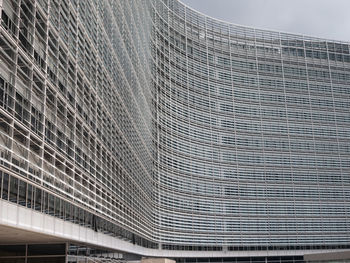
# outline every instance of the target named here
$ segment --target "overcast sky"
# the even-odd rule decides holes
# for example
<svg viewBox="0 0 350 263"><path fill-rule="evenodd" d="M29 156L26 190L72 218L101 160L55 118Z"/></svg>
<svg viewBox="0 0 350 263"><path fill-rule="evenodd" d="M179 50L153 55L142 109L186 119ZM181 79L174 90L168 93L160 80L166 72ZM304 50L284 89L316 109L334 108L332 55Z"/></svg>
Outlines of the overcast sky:
<svg viewBox="0 0 350 263"><path fill-rule="evenodd" d="M182 2L196 10L215 18L233 23L261 28L306 35L330 39L342 40L350 43L350 0L181 0Z"/></svg>

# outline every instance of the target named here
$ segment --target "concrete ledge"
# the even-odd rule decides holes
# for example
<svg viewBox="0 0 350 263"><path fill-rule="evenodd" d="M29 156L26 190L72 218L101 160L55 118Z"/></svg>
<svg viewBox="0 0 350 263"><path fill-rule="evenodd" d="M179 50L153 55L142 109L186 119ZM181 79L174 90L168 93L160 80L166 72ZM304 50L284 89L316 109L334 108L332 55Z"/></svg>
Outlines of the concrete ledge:
<svg viewBox="0 0 350 263"><path fill-rule="evenodd" d="M166 258L142 258L141 263L177 263L175 262L177 261L173 260Z"/></svg>
<svg viewBox="0 0 350 263"><path fill-rule="evenodd" d="M6 201L0 199L0 243L5 244L24 243L61 242L72 242L83 243L92 246L102 247L111 250L144 256L144 257L157 258L203 258L252 257L279 256L301 256L305 254L317 254L329 252L338 253L350 250L294 250L252 251L189 251L172 250L150 249L135 245L131 243L93 230L37 211Z"/></svg>
<svg viewBox="0 0 350 263"><path fill-rule="evenodd" d="M316 261L324 261L341 260L350 259L350 250L346 251L332 252L323 253L319 253L305 254L304 256L304 260L309 262Z"/></svg>

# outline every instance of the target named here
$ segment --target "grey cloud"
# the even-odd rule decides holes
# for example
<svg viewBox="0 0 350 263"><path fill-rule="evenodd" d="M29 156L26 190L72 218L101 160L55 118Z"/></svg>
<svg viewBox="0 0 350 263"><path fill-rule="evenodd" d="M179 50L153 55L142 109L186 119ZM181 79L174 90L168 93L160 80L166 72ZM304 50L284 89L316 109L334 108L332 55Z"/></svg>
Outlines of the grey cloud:
<svg viewBox="0 0 350 263"><path fill-rule="evenodd" d="M299 34L346 41L350 42L350 17L349 13L350 7L350 0L183 0L181 1L194 9L218 19L238 24Z"/></svg>

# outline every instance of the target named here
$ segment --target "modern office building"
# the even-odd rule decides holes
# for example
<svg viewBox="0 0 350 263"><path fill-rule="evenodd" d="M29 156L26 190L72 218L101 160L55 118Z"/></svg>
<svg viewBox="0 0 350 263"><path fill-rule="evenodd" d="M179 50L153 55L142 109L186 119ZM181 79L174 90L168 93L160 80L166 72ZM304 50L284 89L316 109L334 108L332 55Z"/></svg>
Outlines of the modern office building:
<svg viewBox="0 0 350 263"><path fill-rule="evenodd" d="M350 62L349 43L251 28L219 21L194 11L177 0L0 0L1 19L0 40L0 262L98 262L112 258L135 259L139 256L172 258L180 262L301 262L312 260L344 258L350 248ZM328 255L312 257L312 253Z"/></svg>

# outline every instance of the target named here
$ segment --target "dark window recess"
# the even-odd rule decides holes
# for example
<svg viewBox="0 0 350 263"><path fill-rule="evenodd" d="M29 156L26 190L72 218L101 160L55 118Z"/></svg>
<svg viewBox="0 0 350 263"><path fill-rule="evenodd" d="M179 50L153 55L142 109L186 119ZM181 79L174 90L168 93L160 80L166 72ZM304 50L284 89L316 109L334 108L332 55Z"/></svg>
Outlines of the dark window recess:
<svg viewBox="0 0 350 263"><path fill-rule="evenodd" d="M25 256L25 252L26 248L25 245L0 245L0 255L1 257L10 256ZM2 262L1 259L0 261Z"/></svg>
<svg viewBox="0 0 350 263"><path fill-rule="evenodd" d="M28 256L45 255L65 255L65 248L66 248L65 244L35 244L31 245L28 245Z"/></svg>

